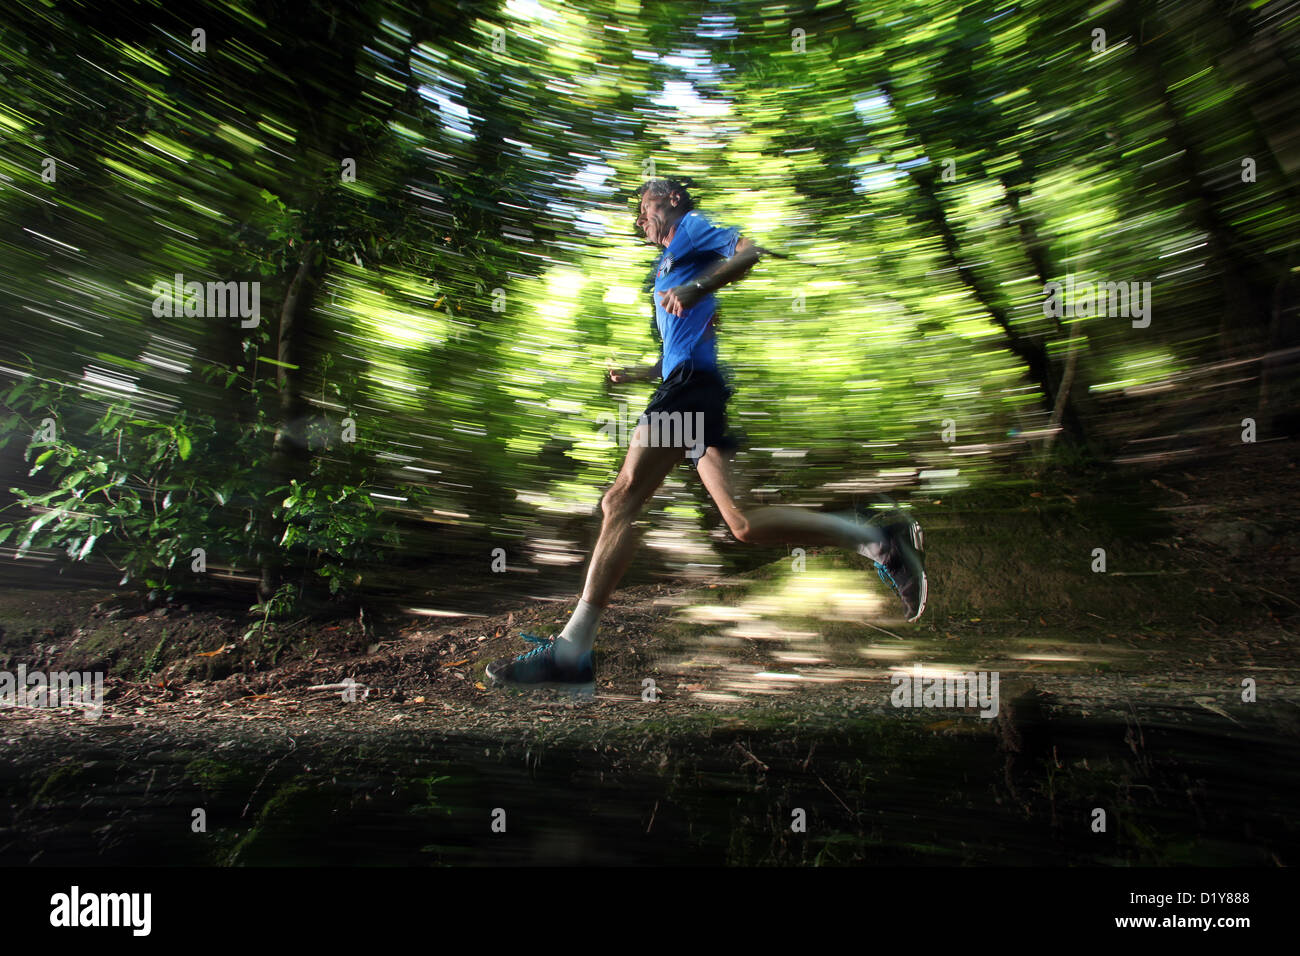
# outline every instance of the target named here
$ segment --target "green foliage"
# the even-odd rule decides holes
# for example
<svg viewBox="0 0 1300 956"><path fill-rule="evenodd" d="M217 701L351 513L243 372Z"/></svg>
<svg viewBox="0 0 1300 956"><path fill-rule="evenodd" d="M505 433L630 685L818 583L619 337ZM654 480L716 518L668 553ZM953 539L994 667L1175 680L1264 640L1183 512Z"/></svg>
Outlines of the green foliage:
<svg viewBox="0 0 1300 956"><path fill-rule="evenodd" d="M415 778L413 784L422 785L424 790L423 801L412 805L412 811L417 813L424 812L437 812L450 816L452 811L441 803L438 792L442 783L451 779L451 776L431 774L425 777Z"/></svg>
<svg viewBox="0 0 1300 956"><path fill-rule="evenodd" d="M254 604L248 609L254 613L260 613L264 616L245 632L241 639L246 642L257 635L260 645L271 652L271 663L274 664L280 654L291 641L283 635L277 640L269 623L272 618L281 619L294 608L299 591L293 584L287 582L280 585L271 597L266 600Z"/></svg>
<svg viewBox="0 0 1300 956"><path fill-rule="evenodd" d="M400 544L396 531L376 510L368 490L375 464L366 460L316 458L311 481L270 488L272 442L264 425L252 424L233 436L219 427L215 416L180 411L163 422L141 416L140 409L123 400L100 403L73 400L67 387L26 379L0 395L0 402L12 412L0 425L0 449L16 439L31 438L25 452L30 477L42 478L48 490L10 489L28 515L0 525L0 543L13 537L19 557L36 548L58 548L70 562L101 556L122 572L120 584L145 588L156 594L182 587L202 587L204 568L197 567L199 550L207 567L255 568L260 547L277 547L292 565L323 578L330 594L353 593L363 584L363 569L380 560L386 548ZM209 367L204 377L243 384L253 396L274 394L270 381L249 379L240 368ZM304 586L287 584L263 609L275 617L291 607ZM259 521L264 514L283 521L286 529L276 543L258 542ZM278 505L262 507L267 497L287 492ZM258 407L259 423L268 416Z"/></svg>
<svg viewBox="0 0 1300 956"><path fill-rule="evenodd" d="M363 579L361 568L381 555L380 542L395 546L398 542L396 532L379 521L372 499L361 487L349 485L319 484L305 486L294 480L277 513L288 524L279 544L284 549L297 549L309 555L307 563L315 573L328 581L330 593L336 593L345 585L359 586Z"/></svg>
<svg viewBox="0 0 1300 956"><path fill-rule="evenodd" d="M211 557L239 552L239 534L227 523L225 505L238 495L242 470L230 467L216 450L225 443L212 416L179 412L167 423L143 418L128 402L111 402L99 408L70 401L65 387L27 380L0 395L0 401L14 413L0 436L0 448L17 438L32 437L25 452L32 476L42 475L49 490L36 494L21 488L9 489L31 517L0 525L0 540L15 537L19 557L33 548L58 548L72 561L84 561L100 553L123 572L121 581L159 590L174 588L190 565L192 549L201 548Z"/></svg>

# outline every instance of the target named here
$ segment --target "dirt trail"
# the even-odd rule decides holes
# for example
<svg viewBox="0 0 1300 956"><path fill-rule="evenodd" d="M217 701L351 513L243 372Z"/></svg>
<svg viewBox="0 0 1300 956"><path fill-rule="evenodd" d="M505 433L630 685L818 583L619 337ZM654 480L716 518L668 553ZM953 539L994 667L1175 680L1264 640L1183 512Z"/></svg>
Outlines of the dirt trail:
<svg viewBox="0 0 1300 956"><path fill-rule="evenodd" d="M602 839L571 821L540 829L501 860L602 860L605 845L629 849L632 832L681 836L685 862L861 862L949 860L984 862L1295 862L1296 833L1282 804L1295 796L1300 736L1300 660L1296 646L1294 521L1271 504L1300 490L1296 468L1282 448L1262 451L1252 472L1235 463L1125 478L1122 507L1112 486L1083 491L1046 485L1013 499L1004 494L945 505L916 504L926 526L933 600L921 625L904 625L865 560L825 550L691 588L651 585L623 589L603 620L596 700L581 705L554 694L517 694L483 686L485 664L523 648L518 632L553 633L569 613L565 604L504 598L498 613L454 624L389 610L381 618L283 622L243 640L251 623L234 609L197 607L132 613L99 592L21 593L0 598L4 667L107 669L107 702L99 720L70 709L0 710L13 812L0 830L0 859L77 860L78 849L49 849L95 820L115 837L97 842L96 859L178 852L174 834L140 850L140 828L200 797L228 811L224 836L187 859L222 863L309 856L311 832L290 822L342 814L364 826L370 802L383 802L390 830L417 825L433 859L456 863L475 851L484 806L589 800ZM997 718L981 717L977 708L894 707L891 676L920 664L930 673L997 672ZM1098 804L1125 818L1112 840L1087 842L1073 826ZM784 818L792 799L815 810L819 839L792 842ZM77 817L74 805L94 807L99 786L105 816ZM327 778L324 809L302 793ZM1106 572L1094 571L1094 548L1106 549ZM392 861L414 861L395 845L385 845ZM1243 701L1243 681L1254 681L1256 701Z"/></svg>

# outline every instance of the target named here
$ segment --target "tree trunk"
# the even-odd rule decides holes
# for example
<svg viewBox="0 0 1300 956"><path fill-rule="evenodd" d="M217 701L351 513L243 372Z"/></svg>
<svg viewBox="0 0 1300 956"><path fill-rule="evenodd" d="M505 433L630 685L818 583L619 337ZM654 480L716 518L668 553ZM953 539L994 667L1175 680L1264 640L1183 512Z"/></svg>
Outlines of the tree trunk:
<svg viewBox="0 0 1300 956"><path fill-rule="evenodd" d="M1124 8L1134 43L1134 57L1154 91L1157 104L1167 123L1166 134L1170 144L1176 151L1175 163L1182 185L1181 192L1190 209L1193 222L1207 237L1209 256L1221 276L1223 301L1220 329L1220 350L1224 358L1237 357L1242 347L1241 332L1257 337L1253 345L1261 344L1271 319L1269 305L1273 292L1272 283L1262 276L1242 251L1244 247L1231 226L1220 213L1201 171L1204 165L1200 152L1170 94L1163 61L1152 42L1143 38L1144 24L1138 5L1130 1Z"/></svg>
<svg viewBox="0 0 1300 956"><path fill-rule="evenodd" d="M310 456L304 432L304 404L301 396L303 345L306 341L315 290L319 280L316 267L318 244L315 240L305 243L299 265L287 291L280 313L277 336L276 371L279 424L274 437L270 465L275 486L288 485L291 480L304 478ZM268 600L279 587L283 562L279 543L285 525L273 517L274 499L262 502L260 573L258 593L262 601Z"/></svg>
<svg viewBox="0 0 1300 956"><path fill-rule="evenodd" d="M1045 410L1050 413L1056 410L1059 388L1045 343L1040 339L1016 332L1009 315L992 288L976 271L964 262L959 241L947 217L937 191L933 171L925 168L912 170L911 175L922 197L925 217L938 232L951 265L1002 331L1012 352L1025 363L1029 376L1041 389ZM1086 433L1076 411L1067 398L1061 406L1059 419L1064 433L1073 443L1086 444Z"/></svg>
<svg viewBox="0 0 1300 956"><path fill-rule="evenodd" d="M1025 213L1021 205L1022 186L1011 181L1005 174L1001 178L1005 195L1028 258L1043 285L1059 276L1056 265L1052 260L1050 249L1042 239L1033 218ZM1056 436L1056 429L1061 427L1067 413L1080 431L1076 438L1081 438L1081 424L1077 416L1078 408L1071 394L1078 367L1079 349L1072 341L1058 382L1049 425L1051 432L1045 441L1044 452L1049 452ZM1054 323L1059 333L1066 335L1068 331L1060 318L1055 318Z"/></svg>

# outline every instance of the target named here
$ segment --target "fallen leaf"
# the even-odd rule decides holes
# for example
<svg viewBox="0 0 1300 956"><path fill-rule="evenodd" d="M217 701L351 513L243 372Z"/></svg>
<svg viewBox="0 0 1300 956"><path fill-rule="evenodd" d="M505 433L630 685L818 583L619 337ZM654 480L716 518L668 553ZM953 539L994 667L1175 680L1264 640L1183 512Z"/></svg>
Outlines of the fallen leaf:
<svg viewBox="0 0 1300 956"><path fill-rule="evenodd" d="M1198 705L1211 712L1224 717L1235 723L1240 723L1228 713L1212 703L1213 698L1204 698L1198 697L1193 699Z"/></svg>

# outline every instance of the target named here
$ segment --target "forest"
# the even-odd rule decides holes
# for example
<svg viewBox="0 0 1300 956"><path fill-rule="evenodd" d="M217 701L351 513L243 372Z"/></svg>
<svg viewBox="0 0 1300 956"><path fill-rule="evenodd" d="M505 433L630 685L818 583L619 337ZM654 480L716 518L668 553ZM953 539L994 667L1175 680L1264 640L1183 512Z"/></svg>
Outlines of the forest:
<svg viewBox="0 0 1300 956"><path fill-rule="evenodd" d="M115 719L158 722L120 737L120 755L168 754L159 791L181 804L200 791L257 813L204 848L110 826L94 858L129 863L175 852L201 865L315 861L309 839L339 807L368 822L355 793L310 787L297 755L272 770L256 721L315 727L341 707L372 750L335 776L373 782L407 759L412 727L441 736L451 762L405 776L382 813L420 830L426 853L357 837L350 863L470 862L486 764L563 794L598 760L607 778L657 774L655 807L611 794L605 830L561 829L488 858L496 862L715 862L746 865L961 863L1223 865L1295 862L1294 759L1242 772L1247 752L1295 754L1296 476L1300 271L1300 17L1282 0L833 0L829 2L558 0L9 0L0 24L0 666L105 672L105 721L72 710L0 709L16 766L92 742ZM664 252L637 229L640 186L661 177L687 184L700 212L765 250L752 272L718 292L717 339L748 501L834 512L899 505L925 523L932 604L918 625L901 623L866 561L814 545L743 547L688 466L672 473L642 514L643 545L601 626L601 728L562 706L497 695L483 669L494 655L520 652L518 629L551 634L572 611L628 435L655 384L611 381L608 370L655 363L661 350L651 290ZM102 824L72 810L96 773L74 760L63 772L4 783L13 805L0 824L0 860L78 861L59 837ZM921 663L1001 672L1002 710L902 716L890 707L889 676ZM988 826L879 817L863 753L898 762L890 796L932 807L972 798ZM767 821L808 769L813 739L821 771L805 840ZM1101 789L1128 815L1100 844L1082 821ZM640 850L621 835L650 821L676 849ZM928 777L930 758L989 780L988 789ZM692 788L677 761L723 774L722 790ZM1128 743L1135 702L1162 757ZM665 694L652 719L640 713L646 679ZM312 762L354 759L340 736ZM753 780L768 781L770 804L751 806ZM214 740L238 741L241 756L213 757ZM532 763L555 748L544 784ZM904 757L893 734L920 735Z"/></svg>

